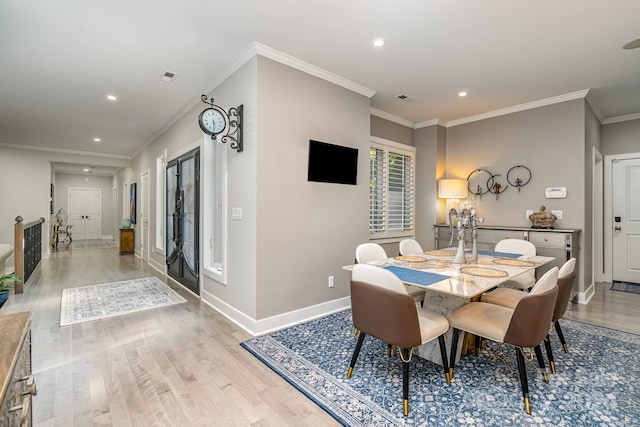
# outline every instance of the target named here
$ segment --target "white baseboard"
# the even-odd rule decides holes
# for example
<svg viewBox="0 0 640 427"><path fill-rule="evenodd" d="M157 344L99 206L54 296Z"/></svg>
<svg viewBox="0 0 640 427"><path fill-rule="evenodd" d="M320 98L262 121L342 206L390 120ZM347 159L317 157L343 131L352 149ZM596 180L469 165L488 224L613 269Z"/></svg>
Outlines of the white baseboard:
<svg viewBox="0 0 640 427"><path fill-rule="evenodd" d="M595 291L595 283L592 282L590 286L584 291L586 292L579 292L577 295L577 302L580 304L588 304L589 301L593 298Z"/></svg>
<svg viewBox="0 0 640 427"><path fill-rule="evenodd" d="M165 264L161 264L150 257L148 261L149 266L166 276L167 275L166 266Z"/></svg>
<svg viewBox="0 0 640 427"><path fill-rule="evenodd" d="M100 239L103 240L114 240L114 239L113 235L101 235Z"/></svg>
<svg viewBox="0 0 640 427"><path fill-rule="evenodd" d="M320 304L285 313L260 320L256 320L243 313L206 291L202 291L202 301L216 310L247 332L254 336L258 336L306 322L318 318L350 308L350 297L346 297Z"/></svg>

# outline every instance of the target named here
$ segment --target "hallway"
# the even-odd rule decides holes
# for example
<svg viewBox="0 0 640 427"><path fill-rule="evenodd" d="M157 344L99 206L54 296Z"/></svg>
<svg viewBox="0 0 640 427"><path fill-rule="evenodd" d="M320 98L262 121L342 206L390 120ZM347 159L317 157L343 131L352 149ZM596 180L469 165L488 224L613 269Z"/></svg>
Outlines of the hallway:
<svg viewBox="0 0 640 427"><path fill-rule="evenodd" d="M163 277L134 256L119 256L117 248L58 251L42 261L21 295L12 295L0 312L4 314L32 310L32 358L38 393L33 402L34 426L77 426L100 425L133 426L209 426L213 425L244 426L248 425L277 426L332 426L337 424L330 416L237 344L252 337L183 289L176 289L188 303L59 328L60 298L62 289L66 288L152 276Z"/></svg>

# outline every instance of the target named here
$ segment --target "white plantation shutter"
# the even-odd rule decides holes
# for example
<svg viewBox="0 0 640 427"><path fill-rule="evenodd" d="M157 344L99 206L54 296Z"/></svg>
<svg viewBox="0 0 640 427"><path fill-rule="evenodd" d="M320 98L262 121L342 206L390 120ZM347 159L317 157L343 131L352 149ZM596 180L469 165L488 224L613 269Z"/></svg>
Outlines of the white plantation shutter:
<svg viewBox="0 0 640 427"><path fill-rule="evenodd" d="M414 234L414 152L410 150L405 150L392 146L372 143L370 150L370 194L369 227L372 238L384 238L410 236Z"/></svg>
<svg viewBox="0 0 640 427"><path fill-rule="evenodd" d="M386 174L384 156L384 151L380 149L371 147L370 152L370 196L369 219L369 227L370 233L380 233L385 231L385 179Z"/></svg>

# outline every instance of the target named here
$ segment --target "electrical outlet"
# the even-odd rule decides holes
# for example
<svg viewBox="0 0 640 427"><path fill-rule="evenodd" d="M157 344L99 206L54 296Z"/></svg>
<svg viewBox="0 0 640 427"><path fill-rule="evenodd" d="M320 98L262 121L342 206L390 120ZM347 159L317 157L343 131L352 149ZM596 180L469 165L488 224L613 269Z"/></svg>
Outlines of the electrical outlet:
<svg viewBox="0 0 640 427"><path fill-rule="evenodd" d="M329 288L333 288L334 286L334 276L329 276L328 279L328 286Z"/></svg>
<svg viewBox="0 0 640 427"><path fill-rule="evenodd" d="M557 218L558 219L562 219L563 217L563 211L561 210L552 210L552 214L554 214Z"/></svg>
<svg viewBox="0 0 640 427"><path fill-rule="evenodd" d="M529 216L533 214L533 210L526 210L526 219L529 219Z"/></svg>

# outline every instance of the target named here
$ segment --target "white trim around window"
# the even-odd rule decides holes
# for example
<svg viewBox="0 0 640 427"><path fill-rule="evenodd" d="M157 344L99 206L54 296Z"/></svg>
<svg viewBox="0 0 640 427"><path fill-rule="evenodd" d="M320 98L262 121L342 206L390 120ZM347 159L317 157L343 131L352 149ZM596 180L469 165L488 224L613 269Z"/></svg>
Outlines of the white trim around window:
<svg viewBox="0 0 640 427"><path fill-rule="evenodd" d="M370 153L370 192L369 221L370 239L378 241L410 237L414 236L415 218L415 147L371 136Z"/></svg>

